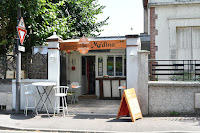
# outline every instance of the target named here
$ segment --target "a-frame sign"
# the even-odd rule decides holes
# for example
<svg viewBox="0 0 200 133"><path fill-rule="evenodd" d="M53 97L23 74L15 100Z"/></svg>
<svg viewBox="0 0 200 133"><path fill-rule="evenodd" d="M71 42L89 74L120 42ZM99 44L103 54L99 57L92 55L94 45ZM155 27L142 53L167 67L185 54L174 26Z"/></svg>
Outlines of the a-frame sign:
<svg viewBox="0 0 200 133"><path fill-rule="evenodd" d="M129 116L130 114L132 121L133 123L134 121L135 123L136 119L141 118L143 118L141 111L134 88L132 88L130 89L124 90L120 105L117 117L118 119L121 116Z"/></svg>
<svg viewBox="0 0 200 133"><path fill-rule="evenodd" d="M21 17L17 27L17 33L18 33L21 45L23 45L24 40L27 32L25 27L25 23L24 22L23 17Z"/></svg>

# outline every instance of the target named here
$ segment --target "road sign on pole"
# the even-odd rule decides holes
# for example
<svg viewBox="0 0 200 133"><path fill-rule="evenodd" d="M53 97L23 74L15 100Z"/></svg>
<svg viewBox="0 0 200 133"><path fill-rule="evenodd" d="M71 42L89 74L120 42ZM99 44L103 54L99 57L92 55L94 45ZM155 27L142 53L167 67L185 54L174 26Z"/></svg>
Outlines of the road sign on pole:
<svg viewBox="0 0 200 133"><path fill-rule="evenodd" d="M25 47L23 46L18 46L18 50L24 52L25 52Z"/></svg>
<svg viewBox="0 0 200 133"><path fill-rule="evenodd" d="M20 27L24 29L27 29L25 28L25 24L23 18L24 17L21 17L19 23L18 22L18 27Z"/></svg>
<svg viewBox="0 0 200 133"><path fill-rule="evenodd" d="M23 17L21 17L17 27L17 31L20 41L21 45L23 45L23 42L25 38L27 32L25 27L25 23L24 22Z"/></svg>
<svg viewBox="0 0 200 133"><path fill-rule="evenodd" d="M23 42L25 38L27 31L24 29L18 26L17 25L17 30L19 37L21 45L23 45Z"/></svg>

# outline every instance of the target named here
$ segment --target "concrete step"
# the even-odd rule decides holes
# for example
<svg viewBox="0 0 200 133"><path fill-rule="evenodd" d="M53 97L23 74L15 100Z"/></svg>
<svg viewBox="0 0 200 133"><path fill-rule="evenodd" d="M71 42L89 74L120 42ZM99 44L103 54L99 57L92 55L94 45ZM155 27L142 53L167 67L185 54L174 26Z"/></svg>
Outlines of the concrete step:
<svg viewBox="0 0 200 133"><path fill-rule="evenodd" d="M78 99L97 99L97 96L95 95L83 95L78 97L80 98Z"/></svg>

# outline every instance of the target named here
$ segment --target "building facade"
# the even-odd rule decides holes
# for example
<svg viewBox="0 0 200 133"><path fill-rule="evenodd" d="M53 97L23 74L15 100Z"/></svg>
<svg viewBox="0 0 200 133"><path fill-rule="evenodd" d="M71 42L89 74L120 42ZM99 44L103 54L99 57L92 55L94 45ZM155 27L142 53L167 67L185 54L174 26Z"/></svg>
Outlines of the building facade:
<svg viewBox="0 0 200 133"><path fill-rule="evenodd" d="M200 49L200 43L199 45L200 40L199 35L200 37L200 0L143 0L144 12L144 32L150 34L150 58L153 59L193 59L198 60L200 53L198 52Z"/></svg>

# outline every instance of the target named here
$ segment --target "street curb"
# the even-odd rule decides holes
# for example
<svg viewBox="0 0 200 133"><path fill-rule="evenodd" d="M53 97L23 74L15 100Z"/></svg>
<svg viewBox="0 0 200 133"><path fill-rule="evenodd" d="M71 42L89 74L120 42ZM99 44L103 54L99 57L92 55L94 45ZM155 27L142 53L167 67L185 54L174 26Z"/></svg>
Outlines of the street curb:
<svg viewBox="0 0 200 133"><path fill-rule="evenodd" d="M67 132L72 133L121 133L123 132L113 131L100 131L84 130L79 130L67 129L69 130L61 129L50 129L52 130L46 129L41 129L37 128L39 129L29 128L20 128L6 127L0 126L0 131L25 131L23 132L27 131L40 132L56 132L60 133L64 132L67 133L65 132L69 133ZM123 133L125 133L124 131Z"/></svg>

